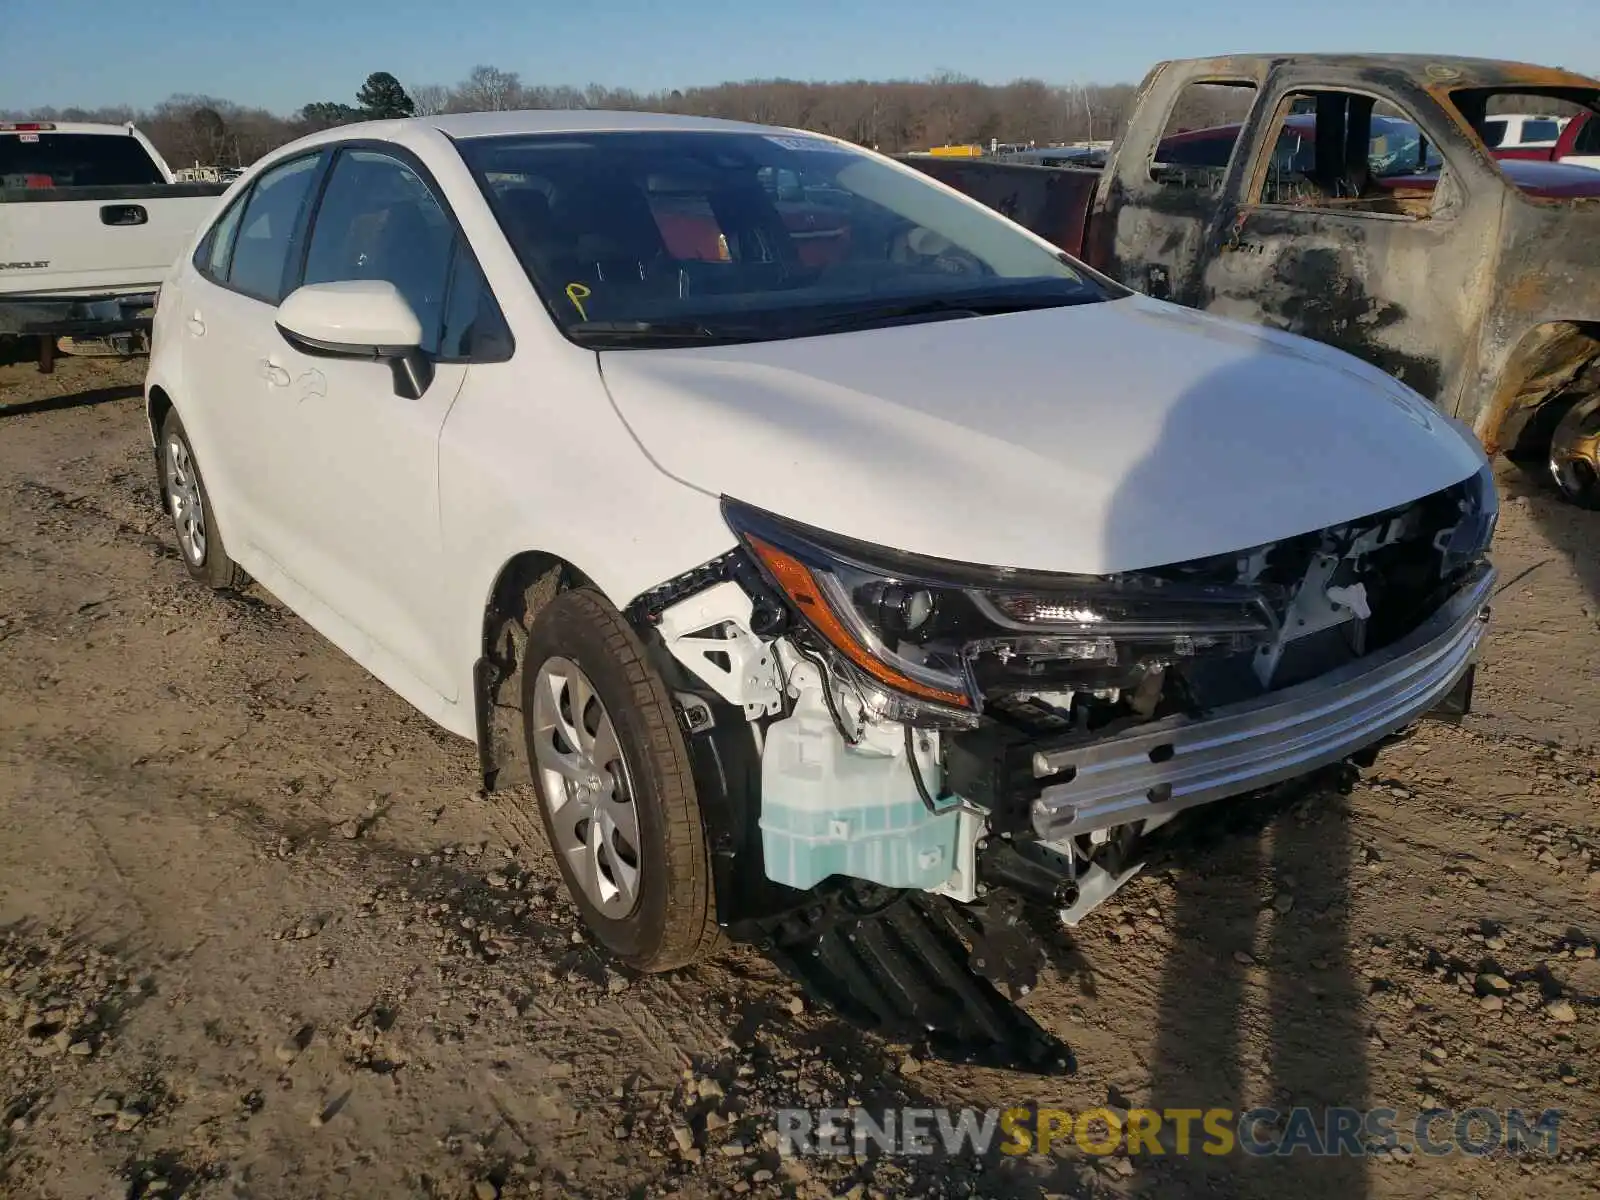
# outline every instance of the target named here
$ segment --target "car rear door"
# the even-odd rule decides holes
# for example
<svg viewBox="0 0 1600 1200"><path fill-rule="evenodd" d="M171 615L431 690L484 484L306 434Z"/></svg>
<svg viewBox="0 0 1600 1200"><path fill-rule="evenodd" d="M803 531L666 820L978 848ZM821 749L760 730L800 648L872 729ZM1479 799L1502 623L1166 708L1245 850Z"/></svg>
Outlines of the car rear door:
<svg viewBox="0 0 1600 1200"><path fill-rule="evenodd" d="M423 330L422 347L433 363L433 378L419 399L397 396L390 367L383 362L307 356L279 336L267 357L283 378L275 439L296 462L292 485L279 484L274 498L289 538L280 564L298 583L421 682L447 700L454 700L460 664L449 662L440 633L446 621L438 479L438 447L441 430L473 360L483 357L492 330L504 327L477 264L440 191L418 159L388 144L350 144L339 150L310 226L302 283L382 279L392 282L417 315Z"/></svg>
<svg viewBox="0 0 1600 1200"><path fill-rule="evenodd" d="M275 437L284 389L277 384L268 356L281 341L274 324L275 308L282 297L290 264L297 266L305 218L326 155L318 151L273 165L230 205L201 244L181 292L177 326L184 341L184 388L194 399L177 399L207 473L207 487L222 500L225 533L238 560L249 566L253 553L279 558L288 537L275 493L296 471L294 451Z"/></svg>

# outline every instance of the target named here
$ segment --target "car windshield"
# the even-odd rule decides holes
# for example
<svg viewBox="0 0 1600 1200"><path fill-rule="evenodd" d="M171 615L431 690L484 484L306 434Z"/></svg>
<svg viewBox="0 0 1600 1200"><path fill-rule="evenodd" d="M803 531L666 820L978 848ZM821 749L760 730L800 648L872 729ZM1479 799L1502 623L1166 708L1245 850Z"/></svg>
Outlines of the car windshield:
<svg viewBox="0 0 1600 1200"><path fill-rule="evenodd" d="M485 137L460 141L461 152L534 285L567 335L582 344L631 346L782 338L890 324L1093 302L1119 295L1069 259L983 208L948 193L920 175L824 138L774 132L653 131Z"/></svg>

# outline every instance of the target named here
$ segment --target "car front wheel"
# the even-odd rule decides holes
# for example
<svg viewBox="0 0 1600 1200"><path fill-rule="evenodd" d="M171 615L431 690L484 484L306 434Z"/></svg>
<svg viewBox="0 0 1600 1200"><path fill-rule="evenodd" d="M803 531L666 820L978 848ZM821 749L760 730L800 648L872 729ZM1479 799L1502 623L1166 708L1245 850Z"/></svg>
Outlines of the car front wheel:
<svg viewBox="0 0 1600 1200"><path fill-rule="evenodd" d="M707 841L687 751L667 686L648 661L645 648L621 614L595 590L582 588L562 592L540 611L529 632L522 667L524 733L543 822L565 883L587 925L602 944L631 966L644 971L670 970L705 957L719 942Z"/></svg>

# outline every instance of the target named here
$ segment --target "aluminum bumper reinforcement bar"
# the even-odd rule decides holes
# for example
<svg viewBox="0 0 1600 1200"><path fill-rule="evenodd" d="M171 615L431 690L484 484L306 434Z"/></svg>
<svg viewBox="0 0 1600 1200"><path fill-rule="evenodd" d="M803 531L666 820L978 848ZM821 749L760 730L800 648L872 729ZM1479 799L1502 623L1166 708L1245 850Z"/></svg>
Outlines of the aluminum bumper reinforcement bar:
<svg viewBox="0 0 1600 1200"><path fill-rule="evenodd" d="M1032 805L1032 825L1040 838L1051 841L1147 819L1165 817L1189 808L1272 785L1343 759L1421 717L1441 701L1474 665L1488 617L1496 571L1487 565L1479 569L1434 615L1404 639L1311 681L1219 709L1203 718L1173 717L1091 745L1034 753L1033 776L1042 780L1066 774L1069 778L1046 786Z"/></svg>

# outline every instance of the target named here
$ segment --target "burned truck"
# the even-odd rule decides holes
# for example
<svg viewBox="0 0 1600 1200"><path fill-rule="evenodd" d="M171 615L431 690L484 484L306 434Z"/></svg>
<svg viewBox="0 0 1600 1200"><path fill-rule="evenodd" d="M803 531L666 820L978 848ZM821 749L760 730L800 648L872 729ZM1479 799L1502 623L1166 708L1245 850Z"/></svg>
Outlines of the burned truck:
<svg viewBox="0 0 1600 1200"><path fill-rule="evenodd" d="M1484 135L1487 116L1506 103L1562 108L1579 116L1600 113L1600 81L1566 71L1512 62L1389 55L1257 55L1160 63L1143 80L1126 127L1102 171L908 156L903 161L982 201L1130 287L1186 306L1276 327L1329 343L1380 366L1473 428L1482 445L1539 474L1577 505L1600 508L1600 173L1581 166L1498 157Z"/></svg>

